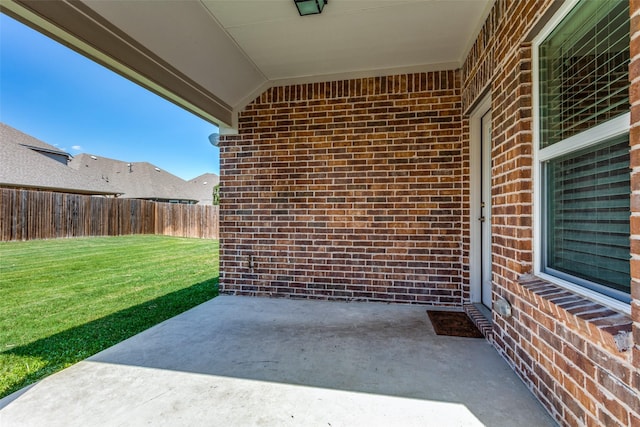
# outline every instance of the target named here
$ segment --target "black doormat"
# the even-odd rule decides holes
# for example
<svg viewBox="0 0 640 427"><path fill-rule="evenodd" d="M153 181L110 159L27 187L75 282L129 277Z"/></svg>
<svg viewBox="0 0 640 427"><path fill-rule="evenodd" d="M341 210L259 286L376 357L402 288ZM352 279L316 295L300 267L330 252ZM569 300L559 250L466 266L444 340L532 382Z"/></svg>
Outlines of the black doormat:
<svg viewBox="0 0 640 427"><path fill-rule="evenodd" d="M465 312L443 311L434 311L428 310L427 312L437 335L455 336L460 337L480 338L484 337Z"/></svg>

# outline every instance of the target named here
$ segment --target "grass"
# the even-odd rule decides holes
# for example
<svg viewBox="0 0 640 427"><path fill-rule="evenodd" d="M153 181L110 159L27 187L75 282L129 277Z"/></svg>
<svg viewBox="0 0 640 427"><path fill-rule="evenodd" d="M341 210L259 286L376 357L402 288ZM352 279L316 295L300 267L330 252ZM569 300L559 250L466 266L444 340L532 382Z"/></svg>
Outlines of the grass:
<svg viewBox="0 0 640 427"><path fill-rule="evenodd" d="M0 243L0 398L178 314L217 295L218 271L218 241L144 235L138 236L105 237Z"/></svg>

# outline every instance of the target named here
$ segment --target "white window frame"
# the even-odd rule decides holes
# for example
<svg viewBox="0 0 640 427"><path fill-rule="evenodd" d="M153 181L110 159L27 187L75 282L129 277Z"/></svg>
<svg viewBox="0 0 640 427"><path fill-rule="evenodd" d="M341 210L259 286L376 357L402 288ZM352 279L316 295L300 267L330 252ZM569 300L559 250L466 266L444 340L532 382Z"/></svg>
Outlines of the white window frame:
<svg viewBox="0 0 640 427"><path fill-rule="evenodd" d="M617 311L630 314L631 310L630 304L552 275L545 273L543 269L544 238L543 234L544 196L544 185L542 167L543 162L559 156L580 150L621 135L628 134L630 130L630 113L624 114L548 147L540 149L539 76L539 46L577 4L581 0L567 0L534 39L532 44L533 100L533 166L534 216L533 227L534 249L534 274L539 277L575 293L600 303Z"/></svg>

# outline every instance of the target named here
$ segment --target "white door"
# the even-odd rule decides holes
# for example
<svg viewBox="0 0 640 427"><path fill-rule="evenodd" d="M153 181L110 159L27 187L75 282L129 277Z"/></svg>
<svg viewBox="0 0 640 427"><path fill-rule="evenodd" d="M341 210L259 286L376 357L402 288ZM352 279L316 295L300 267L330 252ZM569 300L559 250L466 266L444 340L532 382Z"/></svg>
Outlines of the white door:
<svg viewBox="0 0 640 427"><path fill-rule="evenodd" d="M478 220L481 224L481 302L490 309L492 305L492 283L491 230L491 149L491 111L489 111L481 118L481 163L480 167L481 177L480 216Z"/></svg>

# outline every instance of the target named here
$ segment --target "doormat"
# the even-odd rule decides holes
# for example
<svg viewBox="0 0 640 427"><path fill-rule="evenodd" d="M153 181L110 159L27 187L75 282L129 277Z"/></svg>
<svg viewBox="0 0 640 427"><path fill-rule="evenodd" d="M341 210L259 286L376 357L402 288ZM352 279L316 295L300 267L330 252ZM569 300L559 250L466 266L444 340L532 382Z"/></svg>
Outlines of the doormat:
<svg viewBox="0 0 640 427"><path fill-rule="evenodd" d="M427 310L431 322L437 335L477 338L484 338L483 334L478 329L467 315L465 312L443 311L435 311Z"/></svg>

